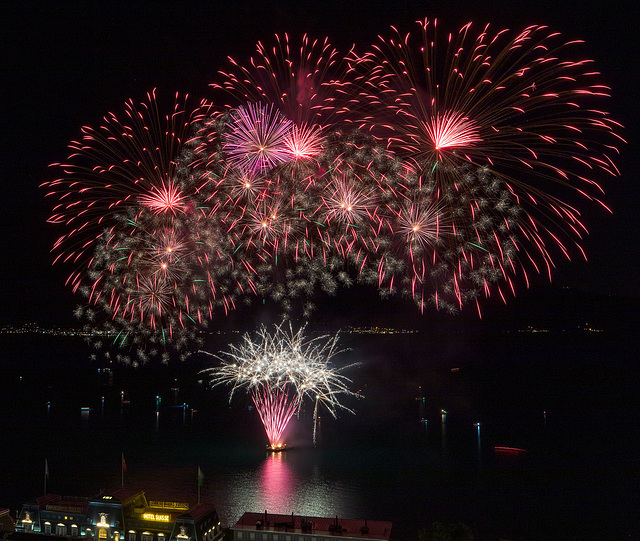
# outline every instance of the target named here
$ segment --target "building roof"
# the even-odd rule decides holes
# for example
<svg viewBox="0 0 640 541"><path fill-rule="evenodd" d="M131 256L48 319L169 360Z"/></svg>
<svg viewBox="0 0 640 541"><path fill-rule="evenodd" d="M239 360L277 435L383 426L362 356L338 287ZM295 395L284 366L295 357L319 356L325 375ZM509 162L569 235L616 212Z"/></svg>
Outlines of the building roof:
<svg viewBox="0 0 640 541"><path fill-rule="evenodd" d="M391 534L392 522L375 520L319 517L296 515L286 515L269 513L245 512L232 529L253 530L260 529L270 531L285 531L318 535L333 536L341 536L347 538L366 539L389 540ZM310 529L303 529L304 522L313 524Z"/></svg>
<svg viewBox="0 0 640 541"><path fill-rule="evenodd" d="M121 501L125 505L130 500L138 496L143 495L144 497L144 491L128 488L119 488L112 491L105 492L96 497L96 499L102 497L100 496L109 495L116 499Z"/></svg>
<svg viewBox="0 0 640 541"><path fill-rule="evenodd" d="M41 510L57 511L71 513L86 513L88 505L88 498L63 496L55 494L46 494L37 498L36 499L37 504Z"/></svg>
<svg viewBox="0 0 640 541"><path fill-rule="evenodd" d="M196 522L203 516L215 511L214 506L208 503L201 503L191 508L188 512L184 512L179 516L184 517L188 517L192 518Z"/></svg>

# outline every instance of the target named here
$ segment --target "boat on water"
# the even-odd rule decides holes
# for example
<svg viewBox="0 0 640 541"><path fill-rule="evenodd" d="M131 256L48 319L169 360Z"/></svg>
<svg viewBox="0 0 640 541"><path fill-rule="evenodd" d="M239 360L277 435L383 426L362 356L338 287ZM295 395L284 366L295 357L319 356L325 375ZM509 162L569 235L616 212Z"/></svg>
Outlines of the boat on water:
<svg viewBox="0 0 640 541"><path fill-rule="evenodd" d="M526 449L513 447L499 446L495 446L494 449L495 453L503 455L511 455L515 456L520 455L526 453Z"/></svg>

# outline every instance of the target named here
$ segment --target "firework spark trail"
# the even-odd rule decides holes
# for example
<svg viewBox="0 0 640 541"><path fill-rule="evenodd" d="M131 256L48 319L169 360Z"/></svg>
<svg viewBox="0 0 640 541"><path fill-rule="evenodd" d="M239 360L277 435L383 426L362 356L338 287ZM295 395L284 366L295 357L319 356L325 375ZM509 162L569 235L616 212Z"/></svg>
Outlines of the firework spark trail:
<svg viewBox="0 0 640 541"><path fill-rule="evenodd" d="M335 117L346 114L345 106L348 100L344 88L346 83L348 66L343 60L344 55L331 45L328 39L312 39L305 33L297 43L292 43L288 34L276 34L272 46L259 42L254 55L245 66L229 57L230 68L219 72L219 82L211 83L211 87L222 94L225 104L232 108L244 103L271 103L300 129L331 128L335 122ZM225 103L230 97L237 103Z"/></svg>
<svg viewBox="0 0 640 541"><path fill-rule="evenodd" d="M273 387L267 384L259 388L253 388L251 391L251 396L264 427L271 448L275 448L283 445L282 436L287 426L292 417L298 412L301 402L300 396L296 394L294 398L289 398L287 390L277 386Z"/></svg>
<svg viewBox="0 0 640 541"><path fill-rule="evenodd" d="M342 351L337 349L338 335L331 336L327 335L307 340L304 334L304 327L295 332L290 325L279 324L271 333L263 325L254 336L245 334L240 345L230 345L229 350L218 355L203 352L219 360L220 365L203 371L211 376L211 386L231 385L230 400L237 389L247 389L256 405L271 445L282 443L281 437L291 417L298 412L303 400L308 397L315 401L314 422L317 417L318 404L323 404L335 418L339 408L354 413L339 401L342 396L361 396L348 390L349 379L340 373L343 369L331 367L330 361Z"/></svg>
<svg viewBox="0 0 640 541"><path fill-rule="evenodd" d="M92 257L91 250L112 215L147 206L159 213L179 207L184 197L175 182L176 158L194 123L208 116L207 108L202 105L187 113L186 100L176 95L172 113L164 118L159 114L155 91L147 95L147 101L137 105L131 100L125 104L124 120L112 112L105 116L99 128L82 127L82 138L69 144L70 153L67 163L51 164L55 168L62 171L63 177L42 184L47 196L59 199L48 221L68 227L69 231L55 243L54 252L60 252L55 260L85 262ZM70 279L75 288L83 277L75 272Z"/></svg>

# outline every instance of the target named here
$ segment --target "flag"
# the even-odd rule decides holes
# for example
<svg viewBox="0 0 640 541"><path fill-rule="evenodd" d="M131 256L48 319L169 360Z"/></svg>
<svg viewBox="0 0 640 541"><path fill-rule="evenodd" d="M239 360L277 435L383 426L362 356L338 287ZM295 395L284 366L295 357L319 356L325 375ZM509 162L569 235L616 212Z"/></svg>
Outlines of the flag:
<svg viewBox="0 0 640 541"><path fill-rule="evenodd" d="M48 478L49 476L48 462L46 458L45 459L45 477Z"/></svg>
<svg viewBox="0 0 640 541"><path fill-rule="evenodd" d="M200 467L198 465L198 486L202 486L204 482L204 475Z"/></svg>
<svg viewBox="0 0 640 541"><path fill-rule="evenodd" d="M125 472L127 471L127 468L125 460L123 453L122 454L122 471Z"/></svg>

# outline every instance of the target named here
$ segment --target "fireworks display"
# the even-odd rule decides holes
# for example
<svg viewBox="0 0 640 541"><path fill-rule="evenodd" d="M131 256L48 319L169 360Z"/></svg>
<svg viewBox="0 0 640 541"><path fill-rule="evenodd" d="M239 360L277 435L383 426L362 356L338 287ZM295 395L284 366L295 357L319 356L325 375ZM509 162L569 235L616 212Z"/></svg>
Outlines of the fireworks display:
<svg viewBox="0 0 640 541"><path fill-rule="evenodd" d="M298 412L303 401L308 398L314 402L314 438L319 405L323 405L335 417L338 409L350 410L339 402L340 397L347 395L358 396L346 387L350 380L341 374L341 370L331 366L331 360L341 351L337 349L338 335L306 339L303 327L296 332L281 323L270 333L265 326L261 327L254 337L246 333L240 345L230 345L229 351L213 356L220 361L220 365L203 371L211 376L211 386L231 385L230 401L237 389L245 389L249 392L263 424L271 449L283 448L282 436L291 418Z"/></svg>
<svg viewBox="0 0 640 541"><path fill-rule="evenodd" d="M599 105L610 95L590 61L577 56L579 42L566 42L545 27L533 26L519 32L464 25L458 32L439 36L437 21L419 21L418 32L383 37L366 52L339 53L328 41L304 37L297 43L280 34L272 47L259 43L254 56L246 65L233 59L210 86L216 103L203 101L190 110L185 100L177 96L170 114L160 115L155 94L141 104L127 102L124 115L108 114L98 129L83 127L81 139L71 143L68 162L54 165L60 177L42 185L56 202L50 221L67 229L54 246L57 261L75 265L68 282L87 302L77 312L93 326L101 323L116 346L133 344L142 359L169 342L181 348L211 319L247 302L271 299L285 312L310 317L318 291L333 295L341 288L358 282L378 289L383 296L399 293L413 299L421 311L428 306L454 313L471 304L480 314L482 298L496 296L506 301L535 274L551 276L557 258L585 257L581 242L587 232L579 207L581 199L603 205L601 182L619 174L615 164L622 127ZM297 411L300 394L277 387L273 389L253 397L288 411Z"/></svg>

